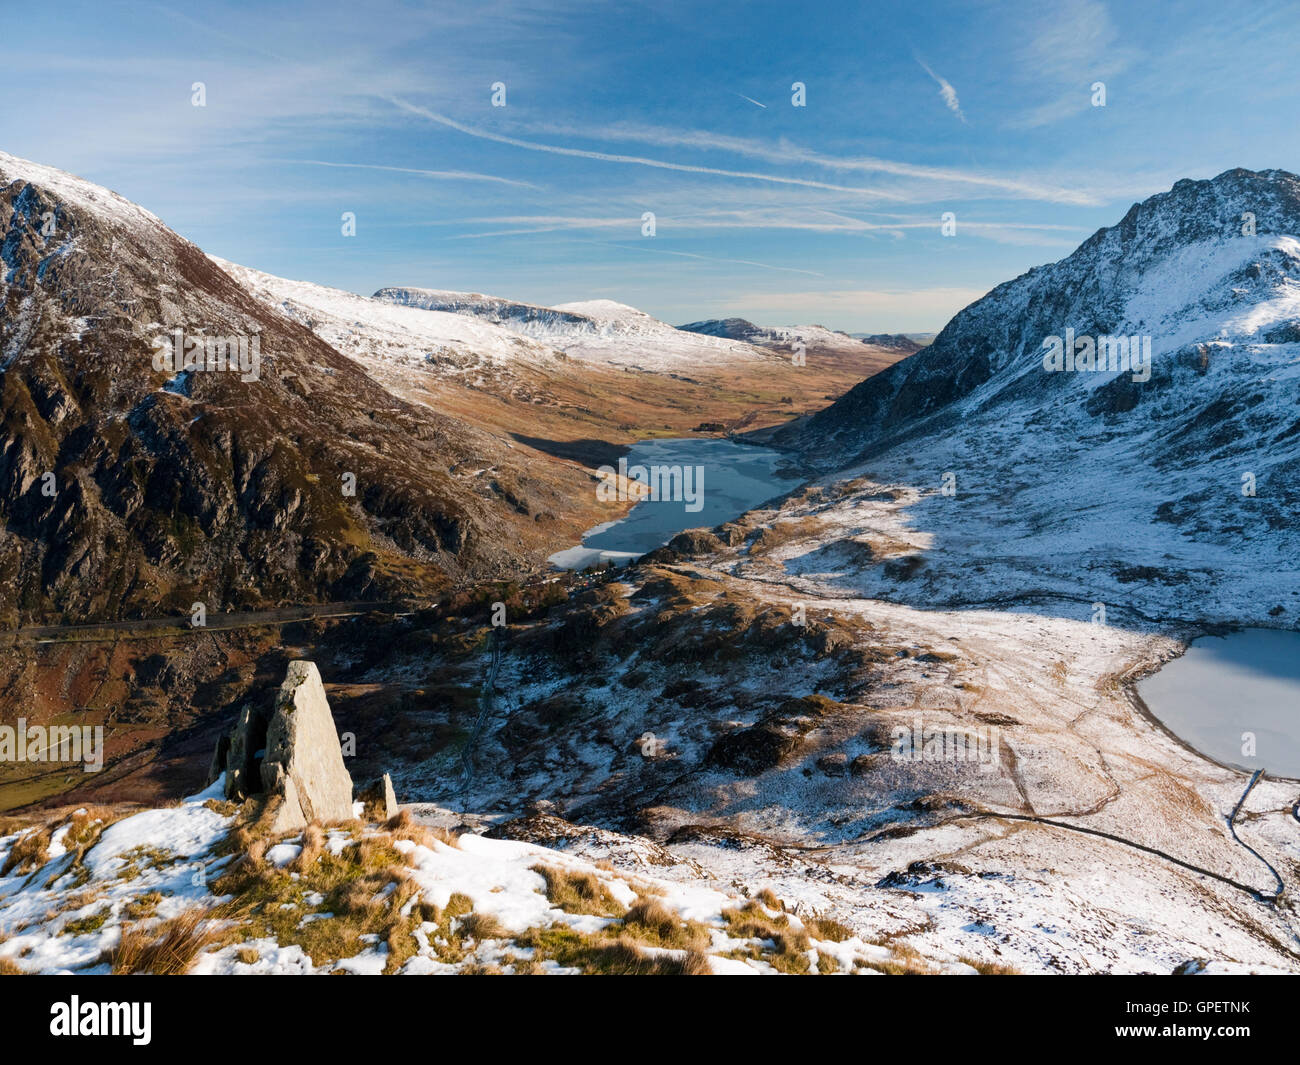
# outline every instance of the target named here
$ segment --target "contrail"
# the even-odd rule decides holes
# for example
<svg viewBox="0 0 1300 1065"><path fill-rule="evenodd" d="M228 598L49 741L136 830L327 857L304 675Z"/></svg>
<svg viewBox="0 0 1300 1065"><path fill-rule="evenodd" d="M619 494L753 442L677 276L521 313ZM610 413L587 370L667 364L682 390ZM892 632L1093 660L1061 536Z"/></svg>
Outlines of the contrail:
<svg viewBox="0 0 1300 1065"><path fill-rule="evenodd" d="M767 109L768 106L741 93L733 92L733 94L763 109Z"/></svg>

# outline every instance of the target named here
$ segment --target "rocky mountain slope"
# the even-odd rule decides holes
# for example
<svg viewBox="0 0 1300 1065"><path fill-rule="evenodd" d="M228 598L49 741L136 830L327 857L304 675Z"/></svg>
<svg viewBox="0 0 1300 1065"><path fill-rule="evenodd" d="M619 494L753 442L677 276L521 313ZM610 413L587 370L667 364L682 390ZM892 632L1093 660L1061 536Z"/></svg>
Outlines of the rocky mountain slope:
<svg viewBox="0 0 1300 1065"><path fill-rule="evenodd" d="M0 281L0 519L0 619L104 617L225 607L328 598L388 597L436 589L461 576L501 574L555 547L537 534L538 520L579 489L580 474L564 489L532 473L504 440L396 399L317 334L258 300L200 251L146 211L95 185L50 168L0 154ZM182 343L204 368L181 368L167 360L179 330ZM241 370L217 369L243 342Z"/></svg>
<svg viewBox="0 0 1300 1065"><path fill-rule="evenodd" d="M1300 277L1300 179L1286 172L1231 170L1210 181L1186 181L1131 208L1118 225L1100 230L1071 255L1004 284L954 317L932 345L853 389L827 409L776 434L776 439L843 477L866 473L871 485L815 512L831 534L785 562L787 568L850 588L935 602L986 602L1033 590L1045 595L1130 606L1157 616L1195 616L1235 620L1300 618L1300 590L1293 567L1300 540ZM1101 337L1122 337L1150 353L1149 366L1113 367ZM860 548L874 538L891 540L890 556L911 559L904 569ZM1076 369L1050 366L1071 338L1076 343ZM881 482L902 502L886 507Z"/></svg>

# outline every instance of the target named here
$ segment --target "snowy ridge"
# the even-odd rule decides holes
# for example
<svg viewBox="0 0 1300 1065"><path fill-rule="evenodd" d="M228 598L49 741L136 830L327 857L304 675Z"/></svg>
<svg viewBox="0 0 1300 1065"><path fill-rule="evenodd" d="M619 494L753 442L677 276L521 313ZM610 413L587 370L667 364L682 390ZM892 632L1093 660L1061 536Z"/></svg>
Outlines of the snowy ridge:
<svg viewBox="0 0 1300 1065"><path fill-rule="evenodd" d="M68 172L20 158L0 150L0 183L7 185L19 180L38 186L68 203L94 213L102 219L117 225L132 228L157 226L166 228L164 223L153 214L117 193Z"/></svg>
<svg viewBox="0 0 1300 1065"><path fill-rule="evenodd" d="M704 335L737 340L763 347L783 349L789 351L793 343L800 341L809 349L832 350L847 354L862 353L866 343L846 333L815 324L787 326L758 326L744 319L731 318L700 321L678 326L679 330Z"/></svg>
<svg viewBox="0 0 1300 1065"><path fill-rule="evenodd" d="M768 359L772 356L740 341L683 332L633 307L610 300L583 301L544 307L476 294L403 287L381 288L374 298L402 305L483 318L517 334L546 342L573 358L658 371L686 370L701 363L715 365Z"/></svg>
<svg viewBox="0 0 1300 1065"><path fill-rule="evenodd" d="M481 371L497 372L517 363L553 366L562 356L551 347L476 318L377 299L308 282L289 280L210 256L214 262L260 300L306 326L340 352L367 365L397 363L448 376L474 377Z"/></svg>

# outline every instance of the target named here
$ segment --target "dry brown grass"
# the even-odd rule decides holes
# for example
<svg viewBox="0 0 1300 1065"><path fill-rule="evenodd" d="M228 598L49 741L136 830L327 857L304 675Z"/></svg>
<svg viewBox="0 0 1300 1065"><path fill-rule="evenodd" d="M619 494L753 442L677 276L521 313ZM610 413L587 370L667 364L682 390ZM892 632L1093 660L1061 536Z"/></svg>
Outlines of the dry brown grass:
<svg viewBox="0 0 1300 1065"><path fill-rule="evenodd" d="M432 850L434 841L453 847L458 846L458 835L442 827L425 825L416 821L405 808L383 825L393 840L408 840Z"/></svg>
<svg viewBox="0 0 1300 1065"><path fill-rule="evenodd" d="M608 933L585 934L564 926L555 925L548 929L531 929L516 940L519 945L534 951L533 966L545 958L567 968L575 968L584 973L606 975L702 975L711 973L707 959L698 951L687 952L684 957L647 953L637 941L625 933L611 937Z"/></svg>
<svg viewBox="0 0 1300 1065"><path fill-rule="evenodd" d="M68 823L69 827L63 838L63 845L68 851L76 850L81 855L97 842L103 831L123 815L112 807L96 805L82 808L73 813Z"/></svg>
<svg viewBox="0 0 1300 1065"><path fill-rule="evenodd" d="M706 975L711 972L708 963L700 952L691 952L683 959L668 956L648 954L642 950L636 941L626 936L620 936L612 942L598 949L600 957L599 971L606 975Z"/></svg>
<svg viewBox="0 0 1300 1065"><path fill-rule="evenodd" d="M471 912L460 919L458 930L463 937L479 942L509 938L510 933L500 921L492 915L480 912Z"/></svg>
<svg viewBox="0 0 1300 1065"><path fill-rule="evenodd" d="M218 939L218 935L207 923L211 910L201 907L193 907L151 929L141 925L123 926L119 943L106 954L113 974L149 973L156 975L179 975L187 972L199 954Z"/></svg>
<svg viewBox="0 0 1300 1065"><path fill-rule="evenodd" d="M543 877L546 883L547 900L567 913L614 917L621 916L626 909L612 894L602 880L593 873L585 871L573 871L543 864L538 864L529 868Z"/></svg>
<svg viewBox="0 0 1300 1065"><path fill-rule="evenodd" d="M13 975L26 975L25 971L13 961L7 958L0 958L0 976Z"/></svg>
<svg viewBox="0 0 1300 1065"><path fill-rule="evenodd" d="M26 873L44 864L48 859L48 850L52 837L52 828L44 827L27 832L13 844L0 871L0 876L8 876L11 872Z"/></svg>
<svg viewBox="0 0 1300 1065"><path fill-rule="evenodd" d="M301 873L309 869L317 861L324 850L327 838L324 831L319 824L313 823L307 825L302 834L301 852L296 856L290 864L290 870Z"/></svg>
<svg viewBox="0 0 1300 1065"><path fill-rule="evenodd" d="M922 975L932 973L932 967L916 948L904 942L893 940L886 940L880 945L885 945L892 953L893 957L882 962L862 960L862 964L888 975Z"/></svg>
<svg viewBox="0 0 1300 1065"><path fill-rule="evenodd" d="M727 927L728 934L737 939L756 938L765 939L772 938L774 934L789 928L789 919L783 914L773 917L769 915L756 899L749 901L740 907L724 909L722 915Z"/></svg>
<svg viewBox="0 0 1300 1065"><path fill-rule="evenodd" d="M159 891L152 891L132 899L123 908L123 916L129 920L140 921L152 917L164 897Z"/></svg>
<svg viewBox="0 0 1300 1065"><path fill-rule="evenodd" d="M377 935L388 944L387 972L394 972L419 949L413 931L430 915L428 906L413 904L409 913L402 912L415 897L419 887L409 878L403 855L392 847L389 835L359 838L345 845L337 855L330 851L324 826L308 826L303 833L303 850L291 864L297 868L278 868L264 860L264 852L271 839L252 832L231 834L248 843L251 851L233 864L212 886L217 894L235 896L229 914L239 923L223 937L230 943L271 936L283 946L299 945L317 966L351 957L366 948L366 936ZM318 904L309 904L306 897L315 891L325 898ZM304 924L307 915L321 915Z"/></svg>
<svg viewBox="0 0 1300 1065"><path fill-rule="evenodd" d="M815 938L832 942L842 942L853 937L855 933L850 927L843 923L829 918L819 917L805 922L808 932Z"/></svg>
<svg viewBox="0 0 1300 1065"><path fill-rule="evenodd" d="M712 941L709 929L701 923L683 919L678 913L669 909L657 900L640 898L627 912L623 920L624 935L644 943L658 947L691 951L703 950Z"/></svg>
<svg viewBox="0 0 1300 1065"><path fill-rule="evenodd" d="M1020 975L1019 971L1012 966L1001 963L984 961L966 956L960 956L958 960L974 968L982 975Z"/></svg>
<svg viewBox="0 0 1300 1065"><path fill-rule="evenodd" d="M765 948L750 952L749 957L760 957L779 971L792 974L810 973L811 965L808 953L812 946L810 934L802 928L795 928L784 913L771 917L757 899L752 899L741 907L724 910L722 914L729 935L734 938L770 941L773 945L771 951Z"/></svg>

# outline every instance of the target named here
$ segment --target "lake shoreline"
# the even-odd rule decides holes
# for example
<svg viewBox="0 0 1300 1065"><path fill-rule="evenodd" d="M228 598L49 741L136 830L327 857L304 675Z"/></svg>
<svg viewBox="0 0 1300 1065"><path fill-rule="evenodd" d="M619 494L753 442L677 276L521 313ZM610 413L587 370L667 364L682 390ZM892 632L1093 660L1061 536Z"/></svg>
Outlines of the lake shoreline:
<svg viewBox="0 0 1300 1065"><path fill-rule="evenodd" d="M1181 746L1208 762L1228 771L1248 776L1259 769L1268 779L1300 783L1300 769L1291 770L1288 759L1294 756L1288 752L1282 756L1283 768L1270 768L1257 758L1258 765L1249 766L1229 757L1223 750L1217 750L1204 734L1204 729L1223 726L1217 720L1210 723L1188 715L1181 723L1161 716L1139 686L1146 682L1150 696L1150 682L1156 676L1187 662L1199 642L1210 639L1224 640L1226 645L1212 649L1227 663L1245 669L1249 660L1244 651L1258 652L1259 648L1239 642L1230 649L1226 642L1233 637L1251 638L1252 634L1275 636L1289 632L1300 643L1300 630L1256 625L1209 626L1193 636L1182 638L1182 651L1168 660L1130 676L1124 683L1124 689L1135 710ZM1222 663L1202 660L1203 655L1196 659L1194 672L1183 666L1181 671L1189 675L1181 681L1195 688L1198 694L1216 681L1215 672L1223 672ZM1186 707L1187 693L1171 686L1160 695L1178 708L1169 717L1188 714ZM1284 734L1300 720L1299 714L1294 722L1280 722L1278 730ZM1246 682L1239 680L1233 695L1240 695ZM1284 682L1280 676L1266 676L1265 682ZM1239 656L1235 664L1227 653L1231 651ZM1242 736L1260 729L1258 725L1245 731ZM1300 694L1296 695L1296 707L1300 712Z"/></svg>

